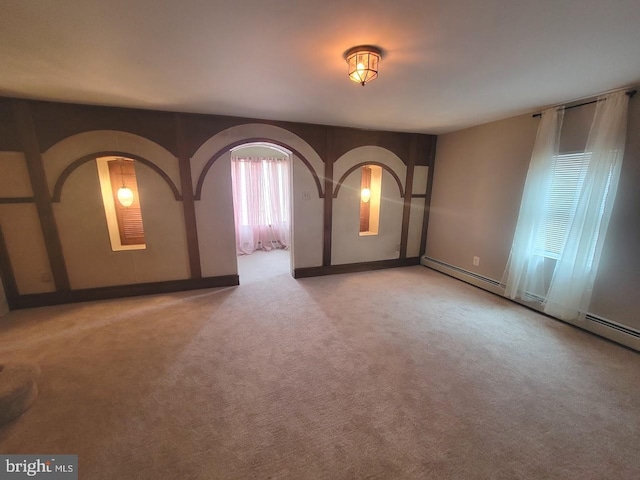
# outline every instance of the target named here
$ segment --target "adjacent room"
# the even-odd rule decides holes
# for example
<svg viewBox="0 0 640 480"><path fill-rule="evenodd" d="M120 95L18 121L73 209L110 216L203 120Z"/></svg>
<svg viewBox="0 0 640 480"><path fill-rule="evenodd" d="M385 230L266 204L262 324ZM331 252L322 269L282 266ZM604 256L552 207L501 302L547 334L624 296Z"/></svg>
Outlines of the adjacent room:
<svg viewBox="0 0 640 480"><path fill-rule="evenodd" d="M284 2L70 0L63 2L6 0L0 20L0 478L30 478L53 473L66 479L640 479L640 128L640 12L637 1L547 0L527 3L508 1Z"/></svg>
<svg viewBox="0 0 640 480"><path fill-rule="evenodd" d="M231 150L231 176L233 196L235 232L239 280L244 283L257 279L264 280L270 276L291 270L290 252L291 248L291 152L274 144L256 142L239 146Z"/></svg>

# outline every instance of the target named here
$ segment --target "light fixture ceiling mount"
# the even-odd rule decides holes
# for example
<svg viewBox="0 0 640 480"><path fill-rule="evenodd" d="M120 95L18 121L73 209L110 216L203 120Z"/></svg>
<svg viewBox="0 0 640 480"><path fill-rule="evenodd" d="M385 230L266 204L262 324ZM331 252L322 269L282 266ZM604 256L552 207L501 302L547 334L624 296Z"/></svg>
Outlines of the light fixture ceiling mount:
<svg viewBox="0 0 640 480"><path fill-rule="evenodd" d="M348 64L348 74L350 79L355 82L359 83L363 86L376 78L377 79L380 60L382 56L382 52L380 48L369 45L362 45L349 49L345 54L345 58Z"/></svg>

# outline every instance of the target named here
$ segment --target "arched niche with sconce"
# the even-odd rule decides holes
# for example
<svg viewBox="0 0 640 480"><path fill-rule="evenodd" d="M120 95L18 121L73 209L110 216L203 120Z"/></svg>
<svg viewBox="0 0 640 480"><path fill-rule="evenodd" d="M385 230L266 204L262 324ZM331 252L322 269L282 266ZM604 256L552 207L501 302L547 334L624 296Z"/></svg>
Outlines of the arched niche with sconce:
<svg viewBox="0 0 640 480"><path fill-rule="evenodd" d="M337 160L334 167L336 181L333 193L332 265L383 260L398 258L401 235L406 172L406 166L398 156L384 148L373 146L364 146L350 150ZM368 188L370 196L367 202L363 202L362 188ZM369 224L362 214L369 210ZM369 179L364 179L368 169L371 175Z"/></svg>
<svg viewBox="0 0 640 480"><path fill-rule="evenodd" d="M68 137L44 152L43 159L50 187L56 224L72 290L104 287L116 285L142 284L189 278L189 268L179 171L176 158L164 148L147 139L129 133L113 131L92 131ZM98 167L97 158L123 158L134 163L144 232L144 247L114 248Z"/></svg>

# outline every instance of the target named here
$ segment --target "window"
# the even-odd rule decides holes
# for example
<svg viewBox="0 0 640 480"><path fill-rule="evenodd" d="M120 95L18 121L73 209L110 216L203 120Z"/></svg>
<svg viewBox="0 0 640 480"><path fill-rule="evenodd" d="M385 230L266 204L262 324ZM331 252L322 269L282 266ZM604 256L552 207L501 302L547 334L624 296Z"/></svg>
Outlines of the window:
<svg viewBox="0 0 640 480"><path fill-rule="evenodd" d="M381 193L382 167L373 165L366 165L361 168L360 205L360 221L359 236L377 235L379 230L380 199Z"/></svg>
<svg viewBox="0 0 640 480"><path fill-rule="evenodd" d="M548 196L545 200L544 207L543 221L538 230L536 237L536 253L549 258L558 259L562 253L568 237L571 220L576 212L577 202L583 187L591 156L591 152L581 153L575 153L558 155L553 158L551 183ZM606 181L605 194L598 208L597 231L604 213L605 201L613 173L611 169ZM597 239L597 235L593 240L590 251L589 262L593 260Z"/></svg>
<svg viewBox="0 0 640 480"><path fill-rule="evenodd" d="M288 249L291 245L290 230L290 158L270 157L233 156L231 160L231 170L237 254L250 254L254 251L260 249L269 251L274 248Z"/></svg>
<svg viewBox="0 0 640 480"><path fill-rule="evenodd" d="M111 245L113 251L145 249L146 247L140 200L134 164L134 160L122 158L109 157L97 158L97 165ZM127 193L130 198L128 203L121 193Z"/></svg>
<svg viewBox="0 0 640 480"><path fill-rule="evenodd" d="M584 320L588 311L601 252L611 215L623 158L629 99L623 90L599 97L584 153L557 155L565 107L551 107L542 112L522 199L511 251L504 276L505 297L526 299L529 294L540 296L545 313L564 320Z"/></svg>

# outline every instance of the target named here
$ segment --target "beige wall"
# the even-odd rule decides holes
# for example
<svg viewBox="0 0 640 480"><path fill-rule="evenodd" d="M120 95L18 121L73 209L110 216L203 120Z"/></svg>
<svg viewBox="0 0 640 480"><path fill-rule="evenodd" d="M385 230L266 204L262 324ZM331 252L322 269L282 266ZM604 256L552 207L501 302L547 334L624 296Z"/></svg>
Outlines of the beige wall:
<svg viewBox="0 0 640 480"><path fill-rule="evenodd" d="M523 189L539 120L528 114L443 135L438 138L426 255L435 259L495 280L501 280L511 247ZM620 184L596 282L590 312L615 322L640 329L640 299L637 294L640 289L640 216L637 209L640 204L640 100L631 100L627 145ZM560 150L567 152L583 149L593 113L593 106L566 111ZM480 256L480 266L473 267L473 256Z"/></svg>
<svg viewBox="0 0 640 480"><path fill-rule="evenodd" d="M624 160L615 203L605 244L603 250L590 309L595 314L628 325L640 331L640 297L638 293L640 289L640 99L637 95L630 103L630 111Z"/></svg>
<svg viewBox="0 0 640 480"><path fill-rule="evenodd" d="M507 261L519 208L519 203L537 130L538 120L526 115L439 136L436 156L426 252L428 256L493 279L500 280ZM473 267L473 256L480 256L480 267Z"/></svg>
<svg viewBox="0 0 640 480"><path fill-rule="evenodd" d="M313 267L322 265L323 245L323 218L324 206L323 199L318 196L315 182L312 175L308 169L298 157L294 155L293 166L293 187L292 192L293 226L292 244L293 268L300 268ZM317 175L322 178L323 170L317 171L318 164L316 168Z"/></svg>
<svg viewBox="0 0 640 480"><path fill-rule="evenodd" d="M23 152L0 152L0 172L3 172L0 176L0 195L7 197L28 197L33 195L25 158Z"/></svg>
<svg viewBox="0 0 640 480"><path fill-rule="evenodd" d="M237 270L232 193L230 153L228 152L214 163L205 180L201 200L195 202L198 236L203 276L237 275Z"/></svg>

